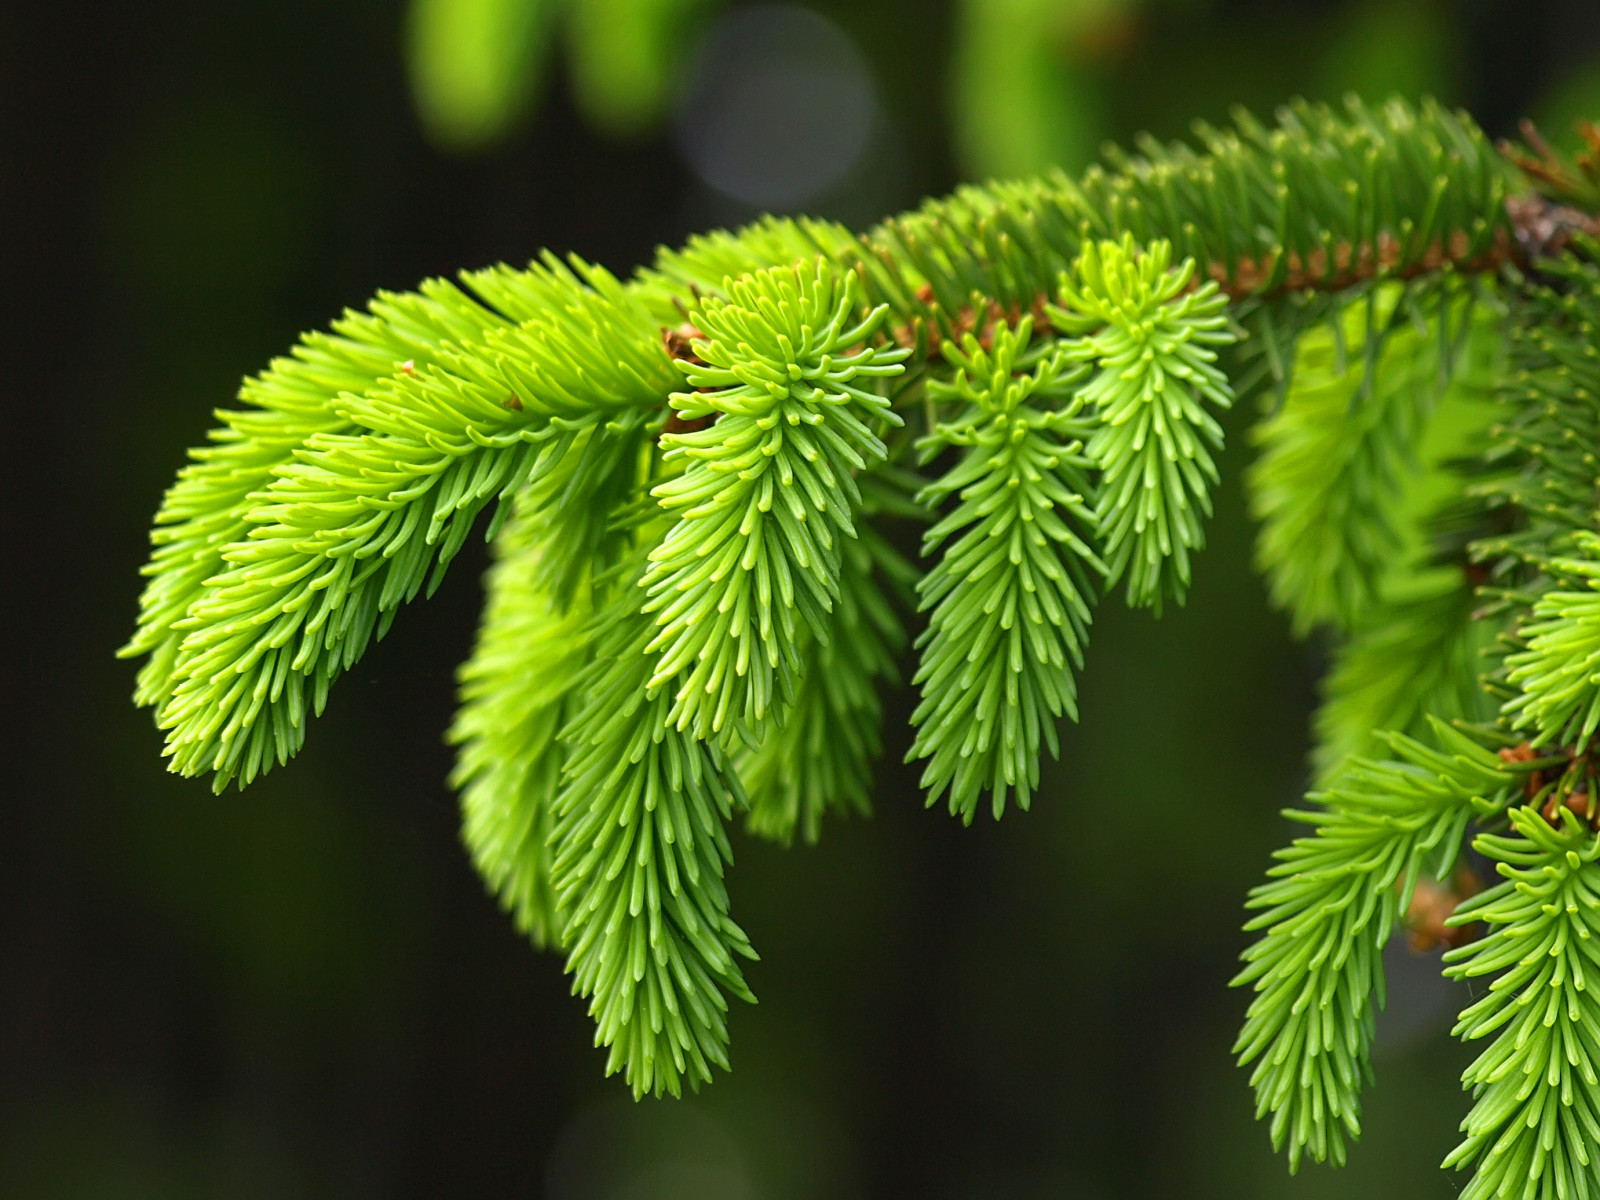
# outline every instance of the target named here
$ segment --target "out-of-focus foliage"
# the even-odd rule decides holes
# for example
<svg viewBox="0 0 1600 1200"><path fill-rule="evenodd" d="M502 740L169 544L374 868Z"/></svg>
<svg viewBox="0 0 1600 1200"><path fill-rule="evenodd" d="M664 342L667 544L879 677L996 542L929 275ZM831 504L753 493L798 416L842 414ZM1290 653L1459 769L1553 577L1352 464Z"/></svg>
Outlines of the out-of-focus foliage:
<svg viewBox="0 0 1600 1200"><path fill-rule="evenodd" d="M574 93L582 109L597 126L609 132L623 134L639 131L658 118L684 73L686 53L706 11L714 6L716 0L568 0L571 6L567 29Z"/></svg>
<svg viewBox="0 0 1600 1200"><path fill-rule="evenodd" d="M658 119L683 71L686 47L703 13L718 0L412 0L407 39L409 69L418 112L431 137L442 147L471 151L495 145L514 129L535 108L552 49L563 36L569 53L574 95L590 120L608 133L633 133Z"/></svg>
<svg viewBox="0 0 1600 1200"><path fill-rule="evenodd" d="M951 69L950 92L956 154L966 173L973 177L1018 177L1056 165L1075 166L1088 160L1104 134L1104 98L1095 75L1097 64L1115 54L1130 36L1143 0L963 0L958 9L955 54Z"/></svg>
<svg viewBox="0 0 1600 1200"><path fill-rule="evenodd" d="M413 90L420 118L434 139L441 145L472 150L495 142L532 108L544 70L551 23L562 0L414 0L410 11L406 41Z"/></svg>
<svg viewBox="0 0 1600 1200"><path fill-rule="evenodd" d="M596 127L613 134L637 133L658 119L685 78L695 33L726 0L411 0L408 43L413 91L426 129L439 145L462 150L485 149L511 133L532 109L551 55L564 34L574 97ZM1104 130L1103 96L1094 72L1128 42L1143 0L961 0L948 88L958 158L972 177L1019 177L1052 166L1087 162ZM1372 40L1383 45L1384 25ZM1395 46L1420 44L1400 38Z"/></svg>

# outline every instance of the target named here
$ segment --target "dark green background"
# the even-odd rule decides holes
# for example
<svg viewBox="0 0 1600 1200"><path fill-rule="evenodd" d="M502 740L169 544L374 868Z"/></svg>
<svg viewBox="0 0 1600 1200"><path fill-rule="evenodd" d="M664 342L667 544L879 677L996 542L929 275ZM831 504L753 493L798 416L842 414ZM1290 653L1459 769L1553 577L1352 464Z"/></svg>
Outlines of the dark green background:
<svg viewBox="0 0 1600 1200"><path fill-rule="evenodd" d="M625 270L709 220L742 216L697 185L664 132L619 145L589 132L569 105L559 67L533 124L486 158L442 156L417 133L399 57L399 10L377 0L101 2L0 8L0 176L4 354L6 738L0 811L0 1196L59 1198L550 1196L554 1200L906 1197L1450 1197L1459 1183L1435 1171L1466 1105L1455 1081L1467 1055L1446 1038L1452 993L1401 951L1362 1142L1342 1174L1314 1167L1289 1180L1228 1052L1246 997L1225 988L1241 945L1241 899L1290 830L1276 810L1298 798L1320 651L1292 644L1252 573L1238 478L1245 413L1230 420L1225 482L1189 606L1158 622L1107 603L1096 618L1081 708L1032 811L967 828L921 806L904 753L906 698L895 699L873 821L829 824L821 846L785 852L739 837L730 878L736 913L764 957L748 974L761 1003L733 1014L734 1071L692 1100L633 1105L590 1044L592 1028L553 956L532 952L484 894L458 844L443 732L477 612L480 547L343 682L300 759L240 796L165 774L149 716L130 707L133 667L111 657L132 623L147 522L166 483L244 374L373 289L556 247ZM1124 36L1081 61L1105 135L1182 134L1190 117L1222 118L1234 100L1265 108L1291 94L1433 89L1505 134L1520 114L1600 107L1600 7L1589 0L1190 3L1147 3ZM943 2L853 0L819 5L865 50L884 93L905 169L875 216L957 182L943 83L953 24ZM827 203L854 215L867 200L842 194Z"/></svg>

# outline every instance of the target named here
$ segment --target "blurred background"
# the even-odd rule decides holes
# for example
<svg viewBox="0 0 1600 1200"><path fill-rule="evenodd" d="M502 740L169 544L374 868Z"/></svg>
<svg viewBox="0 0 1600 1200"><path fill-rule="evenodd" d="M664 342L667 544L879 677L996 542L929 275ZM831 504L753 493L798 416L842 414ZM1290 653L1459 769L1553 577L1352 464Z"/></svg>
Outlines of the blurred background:
<svg viewBox="0 0 1600 1200"><path fill-rule="evenodd" d="M533 952L483 892L458 844L443 732L479 605L480 546L342 682L301 759L240 795L165 774L150 717L129 705L134 667L112 656L131 628L149 517L175 471L244 375L373 290L554 247L628 272L658 245L769 210L821 213L861 226L968 179L1088 163L1105 137L1182 136L1191 120L1290 97L1433 92L1503 135L1526 113L1563 138L1576 114L1600 115L1600 6L1586 0L835 0L801 5L677 0L289 0L12 3L0 6L0 278L6 287L4 420L8 717L0 802L0 1196L26 1198L547 1197L551 1200L789 1200L830 1198L1450 1197L1457 1185L1435 1169L1466 1106L1455 1081L1468 1055L1447 1037L1455 996L1432 961L1395 947L1364 1138L1346 1169L1285 1173L1228 1051L1247 999L1225 987L1242 945L1240 902L1291 828L1276 814L1299 796L1320 651L1291 642L1253 575L1238 479L1244 412L1231 420L1226 482L1188 607L1157 622L1108 602L1097 615L1081 709L1032 811L967 828L920 806L896 699L871 822L830 823L819 846L783 851L740 836L730 878L736 914L764 957L748 974L761 1003L733 1013L734 1071L692 1099L635 1105L612 1079L556 957Z"/></svg>

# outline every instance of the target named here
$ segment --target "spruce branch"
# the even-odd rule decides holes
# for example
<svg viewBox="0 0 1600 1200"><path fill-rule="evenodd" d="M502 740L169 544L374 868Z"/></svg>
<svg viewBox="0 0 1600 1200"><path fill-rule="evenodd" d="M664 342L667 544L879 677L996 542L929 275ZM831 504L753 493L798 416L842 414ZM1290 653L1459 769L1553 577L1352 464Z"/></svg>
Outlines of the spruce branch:
<svg viewBox="0 0 1600 1200"><path fill-rule="evenodd" d="M651 491L676 520L653 551L641 584L659 631L645 651L660 654L648 683L653 692L680 675L672 696L671 721L697 738L724 737L741 724L755 730L790 695L800 668L800 618L813 637L826 640L828 617L838 596L842 539L856 536L853 513L861 499L853 474L887 457L876 427L902 423L872 385L900 373L907 351L868 344L888 313L882 306L859 318L856 276L837 276L818 259L815 267L763 271L731 284L729 300L708 299L690 318L702 335L692 343L697 360L677 362L694 391L673 393L673 410L683 421L713 420L704 429L662 434L663 463L683 469Z"/></svg>
<svg viewBox="0 0 1600 1200"><path fill-rule="evenodd" d="M309 713L321 713L331 682L360 657L372 635L384 633L399 604L415 597L434 568L450 562L480 507L511 494L531 473L543 430L483 395L461 392L430 369L412 394L395 401L413 422L427 412L434 428L419 436L316 434L256 499L248 535L225 550L225 565L175 628L184 635L175 664L173 693L157 712L175 768L187 775L213 771L218 791L236 774L242 785L299 750ZM499 429L474 440L461 435L468 423ZM453 432L460 441L434 441Z"/></svg>
<svg viewBox="0 0 1600 1200"><path fill-rule="evenodd" d="M754 1002L736 959L757 957L730 914L722 868L733 857L723 823L747 804L736 773L718 747L676 728L668 689L649 696L647 685L654 660L644 649L652 628L629 602L632 580L622 583L619 597L597 617L596 654L581 683L583 702L561 736L568 753L561 787L553 802L552 875L575 994L590 998L589 1012L597 1022L596 1045L609 1047L606 1072L623 1071L635 1095L671 1093L709 1081L712 1064L727 1068L727 993Z"/></svg>
<svg viewBox="0 0 1600 1200"><path fill-rule="evenodd" d="M1483 938L1446 954L1446 974L1458 979L1497 975L1486 993L1463 1012L1454 1032L1465 1041L1498 1035L1462 1075L1476 1102L1461 1127L1466 1136L1442 1165L1475 1168L1463 1200L1515 1196L1530 1200L1583 1200L1600 1194L1600 1001L1600 838L1570 810L1563 808L1554 827L1532 807L1511 809L1509 835L1482 835L1473 845L1494 862L1505 882L1461 904L1449 923L1485 922L1490 929Z"/></svg>
<svg viewBox="0 0 1600 1200"><path fill-rule="evenodd" d="M1287 809L1284 815L1316 830L1277 853L1267 881L1253 890L1247 907L1259 911L1245 927L1262 935L1242 956L1245 965L1232 984L1251 984L1256 994L1234 1049L1242 1066L1252 1064L1258 1118L1272 1114L1271 1135L1275 1149L1287 1148L1291 1172L1304 1155L1343 1164L1346 1139L1360 1136L1360 1087L1369 1082L1374 1003L1383 1003L1382 949L1424 869L1436 879L1448 875L1471 817L1503 807L1512 783L1505 763L1463 735L1434 720L1433 748L1398 733L1387 736L1392 760L1354 759L1327 792L1312 795L1314 810Z"/></svg>
<svg viewBox="0 0 1600 1200"><path fill-rule="evenodd" d="M1531 620L1517 631L1526 648L1505 657L1509 682L1522 692L1505 702L1502 710L1515 729L1532 731L1536 741L1548 744L1574 744L1581 753L1600 726L1600 535L1580 530L1575 536L1583 558L1558 558L1547 564L1552 575L1587 585L1584 591L1559 590L1543 593L1532 605Z"/></svg>
<svg viewBox="0 0 1600 1200"><path fill-rule="evenodd" d="M1596 1089L1586 971L1596 793L1591 739L1600 723L1600 535L1595 534L1600 435L1600 263L1588 160L1497 156L1469 119L1431 104L1297 105L1171 144L1144 139L1087 173L967 188L859 235L828 222L774 219L692 239L625 282L573 258L476 271L346 316L251 382L162 505L132 655L144 655L137 700L154 708L175 770L244 783L295 752L330 686L409 599L433 588L485 509L496 546L484 618L453 727L466 844L487 883L534 941L559 943L609 1058L639 1096L696 1087L727 1061L729 997L751 998L740 961L754 956L729 907L727 822L742 811L755 833L813 840L826 810L866 811L883 703L904 638L893 593L914 593L929 622L916 644L914 746L928 794L970 821L980 800L1029 806L1060 717L1073 715L1092 604L1117 581L1135 606L1184 598L1217 476L1218 411L1254 387L1276 384L1252 481L1273 594L1301 630L1322 622L1349 633L1327 684L1310 826L1252 896L1254 943L1238 979L1256 990L1237 1049L1289 1160L1341 1158L1358 1125L1385 939L1422 880L1447 873L1471 825L1509 884L1460 911L1498 931L1451 969L1506 974L1460 1031L1500 1037L1468 1075L1479 1099L1453 1162L1478 1164L1473 1194L1584 1195ZM885 520L929 521L922 577L889 546ZM1560 948L1537 962L1511 958L1531 944Z"/></svg>
<svg viewBox="0 0 1600 1200"><path fill-rule="evenodd" d="M1388 283L1336 307L1326 324L1300 335L1287 392L1282 403L1251 432L1262 453L1246 474L1252 516L1262 523L1256 550L1257 566L1269 579L1273 604L1288 611L1296 635L1325 622L1347 633L1363 610L1378 599L1384 576L1402 564L1416 537L1407 528L1407 491L1423 476L1423 441L1435 411L1448 400L1457 403L1485 393L1497 377L1500 318L1470 290L1447 286L1422 294Z"/></svg>
<svg viewBox="0 0 1600 1200"><path fill-rule="evenodd" d="M1106 166L1093 166L1077 181L1055 172L1038 179L964 188L864 235L859 253L871 295L889 303L908 327L959 338L954 318L976 292L1019 314L1054 296L1060 273L1071 270L1087 243L1130 236L1138 246L1166 240L1233 301L1278 301L1305 291L1338 292L1377 278L1404 280L1450 271L1462 275L1496 272L1523 255L1505 204L1518 179L1470 119L1427 101L1416 107L1398 99L1372 107L1351 96L1341 109L1298 101L1280 109L1271 127L1240 108L1230 129L1196 123L1196 146L1140 138L1136 154L1110 147Z"/></svg>
<svg viewBox="0 0 1600 1200"><path fill-rule="evenodd" d="M1532 121L1524 119L1520 126L1526 146L1503 140L1498 148L1537 189L1538 195L1518 197L1519 206L1537 211L1556 228L1538 232L1535 242L1551 256L1567 249L1576 233L1600 239L1600 217L1593 211L1600 207L1600 125L1590 119L1578 122L1577 130L1586 145L1571 157L1549 146ZM1566 202L1558 206L1549 205L1547 199Z"/></svg>
<svg viewBox="0 0 1600 1200"><path fill-rule="evenodd" d="M1472 548L1475 559L1497 575L1510 577L1541 570L1550 559L1575 556L1577 533L1594 528L1595 484L1600 464L1600 365L1594 343L1600 326L1600 268L1593 255L1584 260L1568 254L1541 263L1540 279L1528 282L1519 297L1502 400L1508 414L1493 432L1493 445L1485 452L1485 476L1469 490L1485 507L1517 515L1504 532L1480 539Z"/></svg>
<svg viewBox="0 0 1600 1200"><path fill-rule="evenodd" d="M1084 335L1071 351L1074 358L1094 364L1096 371L1081 395L1097 418L1085 452L1100 473L1095 514L1108 568L1108 588L1126 575L1128 604L1159 609L1166 595L1182 603L1191 577L1190 554L1204 546L1202 518L1211 515L1209 487L1219 479L1212 452L1222 447L1222 429L1205 405L1226 410L1234 397L1226 377L1215 365L1217 349L1236 339L1225 314L1226 299L1210 281L1190 290L1196 264L1191 259L1171 270L1171 243L1159 240L1137 253L1130 235L1120 241L1087 245L1075 268L1076 282L1061 279L1060 306L1047 309L1056 329Z"/></svg>
<svg viewBox="0 0 1600 1200"><path fill-rule="evenodd" d="M962 404L957 417L934 428L924 453L949 445L966 449L962 459L918 498L930 507L955 494L961 503L923 537L925 558L960 532L918 586L922 608L933 612L917 645L922 657L913 683L921 686L921 700L911 719L918 732L907 760L930 759L921 781L931 806L948 788L950 811L970 823L981 791L989 790L994 817L1001 816L1009 790L1025 810L1038 783L1041 742L1057 754L1056 718L1077 713L1074 671L1080 668L1097 576L1107 570L1094 548L1079 385L1088 371L1071 364L1064 350L1044 344L1030 354L1031 319L1024 317L1015 330L999 327L987 351L970 333L962 350L946 343L944 355L958 369L953 383L929 382L931 399Z"/></svg>
<svg viewBox="0 0 1600 1200"><path fill-rule="evenodd" d="M321 713L332 681L360 657L371 637L385 633L399 605L436 586L485 505L506 501L532 479L546 483L584 457L567 460L569 450L636 429L663 397L674 373L652 325L637 306L616 307L610 321L590 339L574 338L569 322L592 306L589 286L558 264L532 269L549 291L567 296L565 307L436 351L436 362L419 369L412 362L362 394L342 393L331 405L351 432L316 432L267 472L265 486L246 497L242 532L220 551L220 564L172 630L182 636L171 671L171 690L156 712L175 769L190 775L211 771L218 791L236 776L243 785L300 749L309 713ZM609 278L595 268L583 268L592 280Z"/></svg>
<svg viewBox="0 0 1600 1200"><path fill-rule="evenodd" d="M1462 569L1446 567L1409 574L1391 584L1391 597L1364 610L1348 640L1338 647L1322 684L1323 700L1313 718L1315 789L1328 788L1349 759L1372 752L1380 730L1395 730L1413 737L1424 736L1429 718L1474 723L1494 719L1494 707L1479 682L1485 652L1492 646L1494 625L1479 618L1474 590Z"/></svg>
<svg viewBox="0 0 1600 1200"><path fill-rule="evenodd" d="M310 332L265 371L245 381L238 396L244 408L217 410L220 427L209 434L211 445L190 451L190 460L164 498L151 537L153 552L142 573L149 579L141 598L137 631L119 653L123 657L149 656L139 672L135 703L157 707L172 696L174 667L183 637L176 627L205 593L208 580L224 568L226 549L246 535L255 494L270 485L276 470L315 435L346 431L351 421L334 406L338 396L364 393L400 372L428 366L442 346L477 337L502 320L445 280L428 280L410 295L380 292L364 314L347 309L328 333Z"/></svg>
<svg viewBox="0 0 1600 1200"><path fill-rule="evenodd" d="M868 525L842 547L839 596L831 618L826 642L803 629L796 697L755 748L740 755L737 765L750 805L748 828L757 834L789 845L797 831L808 844L818 841L822 817L829 810L871 815L870 786L873 762L881 751L882 686L896 681L898 656L907 639L892 598L909 593L917 578L916 570Z"/></svg>
<svg viewBox="0 0 1600 1200"><path fill-rule="evenodd" d="M487 574L485 611L473 653L458 673L460 707L447 737L460 748L449 783L460 792L463 839L481 876L512 916L517 927L541 947L557 943L559 930L550 870L551 803L560 782L566 747L557 734L572 715L575 683L591 652L594 621L588 587L561 604L550 582L567 574L567 565L555 560L565 544L549 514L532 510L525 492L496 545L496 561Z"/></svg>

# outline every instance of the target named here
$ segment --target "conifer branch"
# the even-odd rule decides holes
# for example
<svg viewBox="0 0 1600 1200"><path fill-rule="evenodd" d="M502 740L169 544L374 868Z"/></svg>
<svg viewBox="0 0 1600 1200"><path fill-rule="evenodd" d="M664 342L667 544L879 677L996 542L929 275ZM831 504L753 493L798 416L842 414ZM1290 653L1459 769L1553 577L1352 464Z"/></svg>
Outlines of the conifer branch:
<svg viewBox="0 0 1600 1200"><path fill-rule="evenodd" d="M917 571L868 525L842 547L839 596L824 641L803 629L796 697L756 747L741 754L736 765L750 803L749 830L787 845L797 831L808 844L818 841L822 817L829 810L869 815L872 766L882 747L880 687L896 681L897 659L907 638L895 609L917 580Z"/></svg>
<svg viewBox="0 0 1600 1200"><path fill-rule="evenodd" d="M1532 1200L1587 1200L1600 1192L1600 978L1600 839L1571 811L1563 809L1554 828L1531 807L1510 810L1510 835L1483 835L1474 847L1493 861L1506 882L1461 904L1450 923L1458 926L1482 920L1490 927L1484 938L1446 954L1446 974L1459 979L1497 975L1486 993L1463 1012L1454 1032L1466 1041L1499 1035L1462 1075L1476 1102L1461 1127L1467 1136L1442 1163L1447 1167L1474 1166L1475 1174L1461 1195L1467 1200L1515 1195Z"/></svg>
<svg viewBox="0 0 1600 1200"><path fill-rule="evenodd" d="M1089 542L1093 524L1079 416L1084 400L1074 387L1088 374L1057 347L1029 353L1031 320L1024 317L1014 332L1001 326L987 351L969 333L962 351L946 343L945 355L958 371L952 384L929 383L930 399L961 402L959 416L934 428L923 453L948 445L966 448L961 461L923 492L918 501L932 506L954 494L960 505L926 532L922 554L930 557L952 534L961 533L918 585L922 608L933 612L917 647L923 652L914 682L923 692L911 722L919 730L907 761L929 758L922 780L930 806L948 787L950 810L971 823L980 790L990 790L992 814L1001 816L1009 790L1024 810L1037 786L1041 741L1057 754L1056 719L1077 713L1074 671L1080 668L1094 590L1092 578L1107 569Z"/></svg>
<svg viewBox="0 0 1600 1200"><path fill-rule="evenodd" d="M1522 690L1502 706L1514 729L1531 730L1540 743L1573 744L1582 752L1600 725L1600 536L1586 530L1575 535L1585 558L1557 558L1549 564L1551 574L1587 584L1585 591L1556 590L1540 596L1531 607L1532 621L1521 627L1518 635L1527 648L1507 656L1508 681Z"/></svg>
<svg viewBox="0 0 1600 1200"><path fill-rule="evenodd" d="M1520 253L1505 204L1516 178L1472 122L1429 101L1416 108L1397 100L1373 109L1352 98L1341 114L1326 106L1298 102L1280 110L1275 128L1238 109L1233 130L1196 123L1198 147L1139 138L1136 155L1112 148L1106 167L1092 167L1078 182L1056 172L1041 179L965 188L863 236L860 261L869 281L869 297L885 301L918 332L952 337L955 317L975 293L1019 314L1054 295L1058 276L1071 269L1087 243L1131 236L1136 246L1171 241L1175 258L1194 258L1201 277L1212 281L1233 301L1274 300L1305 290L1341 291L1375 277L1406 279L1446 271L1457 274L1494 273Z"/></svg>
<svg viewBox="0 0 1600 1200"><path fill-rule="evenodd" d="M250 526L251 497L270 483L276 470L314 435L347 431L351 422L333 406L340 394L362 394L399 372L430 364L441 346L478 336L501 321L447 281L429 280L413 294L380 293L365 314L349 310L332 324L332 333L307 333L286 357L276 359L266 371L245 381L238 397L246 408L216 412L222 426L209 434L213 445L191 451L191 464L182 470L157 513L137 632L120 653L123 657L149 656L140 672L134 701L141 706L159 705L171 696L173 668L183 636L174 629L204 594L207 580L224 568L224 550L242 538Z"/></svg>
<svg viewBox="0 0 1600 1200"><path fill-rule="evenodd" d="M1593 528L1594 484L1600 462L1600 368L1594 349L1594 331L1600 327L1600 267L1592 254L1587 260L1567 256L1541 263L1540 280L1527 282L1519 299L1519 318L1512 330L1510 366L1503 391L1508 413L1484 459L1490 477L1470 489L1485 507L1519 516L1504 533L1480 539L1473 547L1474 557L1500 576L1510 576L1528 569L1538 572L1549 559L1575 555L1577 532Z"/></svg>
<svg viewBox="0 0 1600 1200"><path fill-rule="evenodd" d="M1299 335L1292 377L1282 403L1251 434L1262 453L1247 473L1252 516L1262 523L1255 558L1270 584L1273 603L1288 610L1297 636L1324 622L1348 632L1363 610L1378 599L1383 577L1403 562L1409 546L1406 494L1423 473L1422 444L1432 416L1450 387L1467 394L1487 392L1498 364L1493 350L1501 336L1498 317L1470 291L1445 285L1429 295L1387 284L1337 309L1329 322Z"/></svg>
<svg viewBox="0 0 1600 1200"><path fill-rule="evenodd" d="M169 695L151 695L176 769L188 775L212 771L217 791L236 775L242 785L299 750L309 713L321 713L331 682L360 657L372 635L383 636L399 605L435 587L485 505L506 501L528 482L572 467L567 451L638 426L670 385L672 367L639 307L619 304L609 275L578 263L587 283L553 261L531 271L529 289L560 305L519 325L494 328L458 345L436 347L436 361L420 369L411 361L360 394L346 391L329 403L349 432L314 432L263 473L264 484L246 496L213 572L172 630L183 638L174 651ZM554 331L586 322L595 338L577 349ZM185 564L167 561L152 567L184 578Z"/></svg>
<svg viewBox="0 0 1600 1200"><path fill-rule="evenodd" d="M561 736L569 750L561 788L553 801L552 876L575 993L590 998L590 1013L597 1022L596 1045L609 1047L607 1075L622 1069L635 1094L680 1094L684 1079L694 1088L711 1079L710 1066L727 1067L726 993L754 1002L736 959L757 957L741 929L732 920L722 871L733 855L723 823L747 804L737 776L718 747L679 730L671 716L671 691L646 696L653 659L644 650L650 629L622 602L601 618L596 655L581 686L585 700Z"/></svg>
<svg viewBox="0 0 1600 1200"><path fill-rule="evenodd" d="M1077 284L1062 280L1061 307L1047 309L1053 325L1066 332L1086 334L1073 349L1073 357L1094 363L1097 369L1082 397L1095 410L1096 424L1085 451L1100 473L1096 518L1108 566L1108 587L1127 575L1129 605L1160 609L1164 595L1183 603L1190 580L1190 554L1205 544L1201 519L1211 514L1209 487L1219 479L1212 452L1221 448L1223 431L1206 407L1229 408L1234 396L1226 378L1216 366L1217 349L1236 340L1224 313L1226 301L1211 282L1189 291L1194 260L1170 270L1171 244L1160 240L1136 254L1129 234L1121 242L1087 246L1076 267Z"/></svg>
<svg viewBox="0 0 1600 1200"><path fill-rule="evenodd" d="M548 515L529 513L526 507L507 525L496 545L497 560L486 576L486 602L477 644L459 673L459 709L447 739L461 747L449 783L460 792L463 819L462 836L482 877L518 925L540 947L557 943L560 932L550 871L551 804L559 784L566 751L558 732L572 716L574 685L590 654L593 630L592 605L586 589L562 606L546 581L564 575L564 564L549 561L562 544Z"/></svg>
<svg viewBox="0 0 1600 1200"><path fill-rule="evenodd" d="M874 426L902 422L870 384L901 373L906 351L867 344L888 312L881 306L858 321L856 277L837 277L818 259L815 268L762 271L732 284L730 300L709 299L693 313L695 361L677 363L697 391L673 393L673 411L685 421L713 418L706 428L662 435L663 463L684 463L682 472L651 491L678 518L653 552L641 584L660 630L644 652L661 654L648 683L652 691L683 672L672 697L671 721L698 738L720 737L737 726L755 729L791 694L800 665L798 614L815 638L827 639L827 616L838 597L841 539L856 536L852 513L861 501L853 473L885 459L887 451Z"/></svg>
<svg viewBox="0 0 1600 1200"><path fill-rule="evenodd" d="M1184 598L1217 481L1218 411L1259 387L1278 400L1257 430L1252 506L1264 525L1257 558L1298 633L1323 624L1344 635L1318 718L1318 793L1290 818L1309 825L1256 890L1240 982L1255 991L1236 1049L1288 1161L1341 1158L1358 1127L1385 941L1422 879L1447 873L1470 829L1508 881L1456 913L1492 932L1451 959L1456 975L1503 974L1457 1032L1498 1038L1467 1074L1477 1101L1452 1164L1477 1166L1468 1194L1589 1195L1600 1083L1589 982L1600 706L1600 354L1600 188L1593 153L1568 162L1541 145L1501 158L1469 120L1436 104L1296 105L1169 145L1146 138L1086 173L967 188L859 235L829 222L774 219L692 239L625 282L575 259L477 271L348 314L251 381L162 504L137 631L123 654L143 657L136 700L153 708L175 770L243 783L294 754L333 682L413 597L433 588L486 509L495 552L483 622L452 729L467 846L490 888L535 942L559 944L609 1059L638 1096L696 1087L728 1062L728 998L752 999L742 964L755 955L730 910L726 823L741 811L760 835L815 840L825 811L867 811L886 685L903 669L918 691L912 748L928 796L970 821L979 803L1030 805L1061 717L1074 715L1092 605L1119 581L1136 607ZM892 549L890 518L926 522L923 574ZM895 592L915 594L928 622L905 666Z"/></svg>
<svg viewBox="0 0 1600 1200"><path fill-rule="evenodd" d="M1354 760L1328 791L1314 796L1315 810L1286 810L1285 817L1313 826L1315 833L1278 852L1267 882L1253 890L1247 907L1260 911L1245 926L1264 933L1242 956L1246 965L1232 983L1252 985L1256 993L1234 1049L1242 1066L1252 1064L1258 1118L1271 1114L1273 1147L1287 1149L1292 1172L1306 1153L1318 1161L1344 1162L1346 1139L1360 1136L1360 1088L1370 1081L1369 1053L1373 1030L1373 1009L1383 998L1382 949L1424 869L1436 879L1449 874L1470 817L1503 806L1511 784L1504 763L1460 734L1434 721L1435 749L1396 733L1387 737L1393 760Z"/></svg>
<svg viewBox="0 0 1600 1200"><path fill-rule="evenodd" d="M1363 611L1349 639L1338 648L1322 686L1323 700L1314 717L1314 789L1325 790L1352 757L1372 754L1381 731L1394 730L1416 738L1425 734L1429 717L1444 721L1478 723L1496 715L1480 684L1484 654L1492 642L1493 626L1477 618L1478 602L1464 571L1446 567L1417 573L1391 585L1393 596Z"/></svg>

